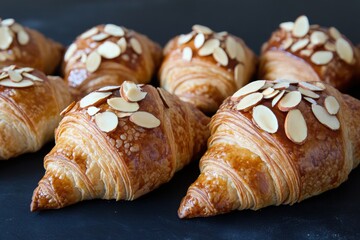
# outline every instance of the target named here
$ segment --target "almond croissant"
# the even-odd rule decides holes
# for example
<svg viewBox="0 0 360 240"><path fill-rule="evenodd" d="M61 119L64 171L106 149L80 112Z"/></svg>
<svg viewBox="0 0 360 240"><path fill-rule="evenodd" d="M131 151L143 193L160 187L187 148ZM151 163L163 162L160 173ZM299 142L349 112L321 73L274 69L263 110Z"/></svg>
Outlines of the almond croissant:
<svg viewBox="0 0 360 240"><path fill-rule="evenodd" d="M273 82L260 80L249 84L241 89L225 101L212 119L210 124L211 136L208 143L208 150L200 161L201 174L188 190L187 194L182 201L178 213L180 218L203 217L225 213L234 210L251 209L256 210L270 205L293 204L338 186L347 179L350 171L358 165L360 160L360 101L340 92L329 85L325 85L320 82L300 82L281 80Z"/></svg>
<svg viewBox="0 0 360 240"><path fill-rule="evenodd" d="M204 149L209 133L208 126L209 118L188 103L184 103L164 90L155 88L149 85L142 86L127 81L122 84L121 88L115 86L105 87L89 94L74 105L70 105L65 116L57 129L55 139L57 144L46 157L44 163L46 170L45 176L41 180L33 195L31 206L31 211L60 208L84 200L100 198L104 199L133 200L151 191L171 179L175 172L184 167L190 160Z"/></svg>

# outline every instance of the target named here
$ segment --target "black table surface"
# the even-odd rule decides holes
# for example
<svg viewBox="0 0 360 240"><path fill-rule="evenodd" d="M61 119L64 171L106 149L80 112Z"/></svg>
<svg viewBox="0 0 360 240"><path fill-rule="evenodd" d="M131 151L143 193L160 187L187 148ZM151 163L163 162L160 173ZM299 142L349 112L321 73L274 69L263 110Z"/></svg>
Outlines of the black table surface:
<svg viewBox="0 0 360 240"><path fill-rule="evenodd" d="M280 206L268 207L258 211L244 210L209 218L181 220L177 217L177 208L188 187L196 178L199 173L198 166L198 159L181 171L177 173L173 179L156 190L132 202L100 200L87 201L59 210L30 213L29 207L33 190L44 173L43 158L53 146L53 141L36 153L22 155L18 158L0 162L0 239L360 239L360 169L354 170L347 181L337 188L292 206ZM326 26L335 26L355 43L360 43L360 1L330 0L315 1L257 0L239 1L224 0L220 1L204 0L194 1L148 0L122 0L86 1L64 0L59 1L41 0L26 1L12 0L2 0L0 6L0 16L4 18L12 17L27 26L37 29L46 35L67 45L79 34L88 28L101 23L115 23L141 32L163 45L172 37L180 33L189 32L192 25L196 23L206 25L218 31L225 30L243 38L252 49L258 53L262 43L267 39L280 22L292 20L302 14L306 14L312 23L316 23ZM350 94L360 99L359 89L353 88Z"/></svg>

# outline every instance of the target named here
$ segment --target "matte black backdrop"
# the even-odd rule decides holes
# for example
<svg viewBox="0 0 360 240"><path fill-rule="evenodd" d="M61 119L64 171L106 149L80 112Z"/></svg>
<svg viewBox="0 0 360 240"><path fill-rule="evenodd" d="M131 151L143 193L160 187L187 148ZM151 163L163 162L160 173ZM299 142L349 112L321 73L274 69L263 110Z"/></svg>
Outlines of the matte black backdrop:
<svg viewBox="0 0 360 240"><path fill-rule="evenodd" d="M0 239L198 239L202 238L211 239L360 239L360 169L351 173L348 181L336 189L292 206L269 207L259 211L242 211L205 219L179 220L176 213L180 201L190 183L194 181L198 174L197 161L178 173L170 183L164 185L153 192L133 202L119 202L102 200L88 201L60 210L30 213L29 208L32 192L44 172L42 161L43 157L52 147L54 143L50 143L37 153L24 155L10 161L0 162ZM223 0L219 1L205 0L193 1L147 0L119 1L114 0L96 1L83 1L67 0L57 1L35 0L29 1L9 0L1 0L0 9L0 17L13 17L23 24L37 29L50 37L67 45L79 34L93 25L110 22L132 28L147 35L154 40L164 45L174 35L190 31L191 26L196 23L204 24L218 31L226 30L243 38L250 47L258 53L261 45L281 21L294 20L299 14L306 14L311 22L327 26L335 26L355 43L360 43L360 0L347 1L325 0L319 1L253 0L249 1ZM351 93L358 96L357 89L353 89Z"/></svg>

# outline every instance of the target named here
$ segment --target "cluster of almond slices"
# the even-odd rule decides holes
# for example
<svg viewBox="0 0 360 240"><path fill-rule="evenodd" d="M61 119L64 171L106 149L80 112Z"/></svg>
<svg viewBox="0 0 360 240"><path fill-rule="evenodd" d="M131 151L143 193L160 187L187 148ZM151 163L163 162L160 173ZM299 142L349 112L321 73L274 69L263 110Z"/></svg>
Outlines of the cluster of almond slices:
<svg viewBox="0 0 360 240"><path fill-rule="evenodd" d="M243 72L244 65L242 63L244 59L245 55L244 49L241 43L239 42L233 37L226 32L221 32L217 33L205 26L199 25L195 25L192 27L193 31L188 34L184 34L179 36L177 41L178 45L182 45L188 42L193 39L194 47L196 49L199 56L208 56L212 55L216 62L225 67L229 65L229 60L235 60L239 63L234 67L234 77L238 80ZM188 61L190 62L193 56L193 50L189 47L185 47L182 51L182 57L184 61Z"/></svg>
<svg viewBox="0 0 360 240"><path fill-rule="evenodd" d="M160 124L160 120L150 113L143 111L139 111L139 106L138 102L142 100L146 97L147 93L142 91L141 86L129 81L125 81L121 86L109 86L101 88L96 91L89 94L80 100L79 104L81 108L86 108L89 115L95 117L95 122L101 131L106 132L111 132L115 130L119 122L118 118L129 117L129 120L138 126L149 129L158 127ZM100 113L101 109L97 107L106 101L110 109ZM118 89L121 97L109 97ZM75 104L71 104L65 109L62 114L68 112Z"/></svg>
<svg viewBox="0 0 360 240"><path fill-rule="evenodd" d="M340 59L349 64L354 64L354 54L353 49L349 42L343 38L340 32L335 27L330 27L328 31L321 29L318 25L310 26L307 16L299 16L295 22L285 22L280 24L280 28L290 33L291 36L283 40L281 47L286 50L290 48L290 52L299 52L300 55L309 57L312 62L317 65L327 65L334 57L334 53L337 53Z"/></svg>
<svg viewBox="0 0 360 240"><path fill-rule="evenodd" d="M338 130L340 127L340 123L336 116L340 107L338 102L334 96L326 96L324 103L325 107L319 105L316 100L321 97L317 92L321 92L325 90L325 85L320 82L316 82L313 84L306 82L300 82L292 80L279 79L274 81L259 80L250 83L238 90L231 98L234 101L239 101L235 108L240 111L248 111L252 109L252 114L253 120L260 129L270 133L276 133L278 129L278 121L275 115L271 109L258 103L264 100L271 101L271 107L273 108L277 105L278 109L283 112L287 112L287 114L284 125L286 135L293 143L301 144L307 139L307 124L300 110L296 108L303 99L310 103L312 111L317 120L324 125L332 130Z"/></svg>
<svg viewBox="0 0 360 240"><path fill-rule="evenodd" d="M16 23L14 19L10 18L8 19L0 20L0 50L5 50L9 49L10 46L14 40L14 38L16 38L20 45L25 45L29 42L30 38L28 34L25 30L20 24Z"/></svg>
<svg viewBox="0 0 360 240"><path fill-rule="evenodd" d="M0 84L1 86L10 87L21 88L28 87L34 85L34 81L38 81L42 82L43 80L40 78L36 76L31 74L31 72L35 69L27 67L23 68L19 68L14 65L11 65L0 70Z"/></svg>
<svg viewBox="0 0 360 240"><path fill-rule="evenodd" d="M78 47L76 43L72 43L67 50L64 57L64 61L69 61L71 57L77 53L74 60L78 60L78 59L86 65L86 69L90 72L95 72L99 67L103 58L108 59L113 59L119 57L121 54L123 59L126 61L130 61L130 55L124 54L129 44L135 54L134 56L142 54L142 48L140 42L134 37L127 36L128 32L126 28L112 24L107 24L102 28L94 27L82 34L79 38L82 39L90 39L96 42L103 42L95 48L88 53L86 49L82 51L78 51ZM115 37L118 39L115 41L106 40L111 37Z"/></svg>

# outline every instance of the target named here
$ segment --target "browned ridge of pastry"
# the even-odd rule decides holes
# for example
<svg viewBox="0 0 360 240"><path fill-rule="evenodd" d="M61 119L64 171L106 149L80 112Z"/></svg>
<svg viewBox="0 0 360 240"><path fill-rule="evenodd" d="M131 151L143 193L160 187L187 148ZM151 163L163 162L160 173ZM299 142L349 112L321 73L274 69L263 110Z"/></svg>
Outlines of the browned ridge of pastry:
<svg viewBox="0 0 360 240"><path fill-rule="evenodd" d="M208 126L209 118L190 104L182 102L178 98L159 88L157 89L149 85L140 85L126 81L120 86L105 87L89 94L76 103L70 105L63 113L64 117L56 131L56 145L46 157L44 163L46 170L45 176L40 180L39 185L34 191L31 206L31 211L61 208L83 200L100 199L133 200L151 191L171 179L175 172L181 169L204 150L209 133Z"/></svg>
<svg viewBox="0 0 360 240"><path fill-rule="evenodd" d="M1 21L0 18L0 67L4 67L15 64L15 65L25 67L31 67L39 70L47 74L53 74L56 69L60 64L62 56L64 50L62 45L46 37L37 31L29 28L24 27L18 23L13 19L5 19Z"/></svg>
<svg viewBox="0 0 360 240"><path fill-rule="evenodd" d="M8 159L27 152L34 152L40 149L43 145L54 137L54 130L60 121L60 112L71 102L71 97L62 78L51 76L47 76L43 73L30 67L21 68L11 64L11 66L0 69L0 160Z"/></svg>
<svg viewBox="0 0 360 240"><path fill-rule="evenodd" d="M208 149L200 161L201 173L197 180L190 186L186 195L182 200L178 213L180 218L205 217L225 213L234 210L252 209L256 210L270 205L293 204L326 191L337 187L347 179L351 170L358 166L360 159L360 101L348 95L342 94L332 86L318 82L299 82L282 80L272 81L259 80L249 84L238 91L224 102L218 111L213 117L210 123L211 136L208 142Z"/></svg>
<svg viewBox="0 0 360 240"><path fill-rule="evenodd" d="M354 47L350 40L343 35L334 27L326 28L315 25L310 25L306 16L301 16L294 22L287 22L281 23L279 29L274 32L269 40L263 45L260 60L260 69L259 78L272 80L281 78L286 79L306 81L323 81L335 87L340 90L344 90L359 81L360 75L360 53L359 48Z"/></svg>
<svg viewBox="0 0 360 240"><path fill-rule="evenodd" d="M190 102L203 111L210 114L215 112L226 97L228 97L250 80L255 70L257 58L241 39L226 32L220 32L216 33L207 27L199 25L194 25L192 32L178 36L169 41L164 50L164 60L159 72L160 86L179 97L183 101Z"/></svg>
<svg viewBox="0 0 360 240"><path fill-rule="evenodd" d="M141 84L149 83L153 75L160 64L162 57L162 50L160 46L145 36L130 29L112 24L106 24L93 27L79 36L68 48L64 56L63 73L73 95L78 99L95 90L103 86L118 85L126 80Z"/></svg>

